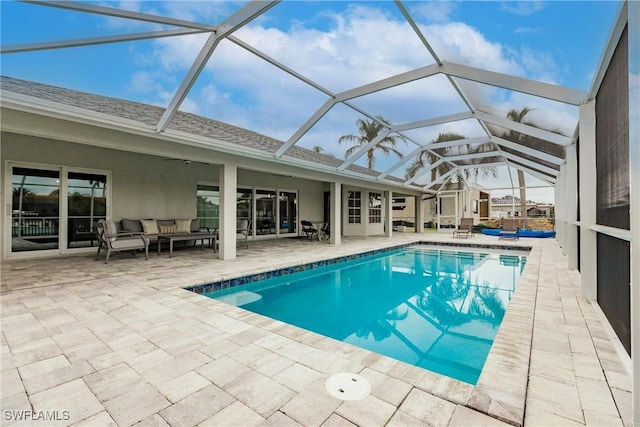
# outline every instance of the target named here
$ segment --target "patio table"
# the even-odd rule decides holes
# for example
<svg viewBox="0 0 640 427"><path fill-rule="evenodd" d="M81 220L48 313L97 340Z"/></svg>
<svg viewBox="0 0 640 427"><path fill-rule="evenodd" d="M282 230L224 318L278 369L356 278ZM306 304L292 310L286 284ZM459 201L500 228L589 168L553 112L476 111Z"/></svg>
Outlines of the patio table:
<svg viewBox="0 0 640 427"><path fill-rule="evenodd" d="M172 257L173 250L173 246L174 242L179 241L192 241L201 240L201 250L203 250L205 241L209 241L209 247L213 247L215 253L216 251L216 241L217 239L216 234L208 232L195 232L197 233L183 234L164 234L158 236L158 243L157 247L158 255L160 255L161 251L162 241L169 241L170 257Z"/></svg>

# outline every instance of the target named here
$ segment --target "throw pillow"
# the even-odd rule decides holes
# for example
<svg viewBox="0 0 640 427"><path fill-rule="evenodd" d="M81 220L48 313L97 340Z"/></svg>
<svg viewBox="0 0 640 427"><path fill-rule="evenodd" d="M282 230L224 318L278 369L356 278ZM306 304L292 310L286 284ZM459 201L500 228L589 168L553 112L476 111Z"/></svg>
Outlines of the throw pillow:
<svg viewBox="0 0 640 427"><path fill-rule="evenodd" d="M110 220L105 220L104 224L106 233L110 236L113 236L117 234L117 228L115 224L112 220L108 219Z"/></svg>
<svg viewBox="0 0 640 427"><path fill-rule="evenodd" d="M104 230L106 234L113 243L117 240L116 234L118 233L117 228L115 224L112 220L105 220L104 225Z"/></svg>
<svg viewBox="0 0 640 427"><path fill-rule="evenodd" d="M159 234L159 232L156 220L141 220L142 225L144 233L145 234Z"/></svg>
<svg viewBox="0 0 640 427"><path fill-rule="evenodd" d="M191 224L192 220L190 219L177 219L175 220L176 232L179 233L191 233Z"/></svg>
<svg viewBox="0 0 640 427"><path fill-rule="evenodd" d="M142 226L140 220L122 219L121 221L122 229L125 231L138 232L142 232L144 231Z"/></svg>
<svg viewBox="0 0 640 427"><path fill-rule="evenodd" d="M172 234L176 233L176 225L174 224L170 225L159 225L158 227L160 235L161 234Z"/></svg>

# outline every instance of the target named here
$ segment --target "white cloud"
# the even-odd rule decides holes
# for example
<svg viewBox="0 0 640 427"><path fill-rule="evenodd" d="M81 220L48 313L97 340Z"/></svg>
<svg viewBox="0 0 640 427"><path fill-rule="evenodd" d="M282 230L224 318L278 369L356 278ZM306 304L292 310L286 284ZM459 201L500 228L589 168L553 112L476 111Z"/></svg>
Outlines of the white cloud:
<svg viewBox="0 0 640 427"><path fill-rule="evenodd" d="M417 19L423 20L429 22L444 22L450 20L450 15L454 12L458 5L454 2L450 1L427 1L425 2L413 2L408 4L409 7L412 14Z"/></svg>
<svg viewBox="0 0 640 427"><path fill-rule="evenodd" d="M307 27L307 21L299 21L285 30L266 26L271 22L266 18L238 31L237 37L306 77L314 80L331 91L338 92L417 68L434 62L409 25L403 20L383 9L365 3L349 7L344 14L323 11L323 23L330 19L331 24L322 28ZM185 110L251 129L285 141L327 100L328 96L303 83L227 40L218 46L181 108ZM431 12L429 24L415 15L425 36L442 59L502 73L553 82L557 80L557 66L552 55L523 46L518 48L488 40L478 29L460 22L444 22L451 11L438 3L410 6L424 15L440 7L441 19ZM396 124L463 111L465 107L444 76L434 77L366 96L351 101L373 114L382 114ZM148 55L140 55L139 64L146 70L155 68L156 72L141 72L132 76L132 84L140 90L149 89L166 105L204 44L207 35L160 39L155 42L156 50ZM552 128L560 127L571 136L577 114L564 106L541 104L518 94L474 83L461 83L466 95L479 104L495 104L502 116L510 109L525 106L540 108L540 123ZM309 148L318 145L325 147L324 153L342 158L347 147L337 145L340 135L356 132L355 121L359 114L342 105L329 111L297 144ZM477 136L478 128L467 123L459 122L417 131L415 139L423 144L435 138L441 130ZM377 159L377 169L382 170L396 161L395 157ZM416 147L410 143L403 151L410 152ZM509 186L508 177L503 177L501 186ZM528 9L535 11L540 5Z"/></svg>
<svg viewBox="0 0 640 427"><path fill-rule="evenodd" d="M519 27L514 30L514 33L519 34L528 34L539 33L543 32L543 28L541 27Z"/></svg>
<svg viewBox="0 0 640 427"><path fill-rule="evenodd" d="M552 55L547 52L534 51L525 46L520 49L520 58L528 76L530 76L536 80L552 84L558 84L557 79L559 68Z"/></svg>
<svg viewBox="0 0 640 427"><path fill-rule="evenodd" d="M515 75L521 75L523 72L522 68L502 44L488 41L485 36L476 29L464 23L455 22L444 24L430 25L423 28L425 36L441 59L464 64L497 72Z"/></svg>
<svg viewBox="0 0 640 427"><path fill-rule="evenodd" d="M501 4L501 9L507 12L522 16L528 16L533 14L543 9L545 5L543 1L531 0L530 1L510 2L506 2Z"/></svg>

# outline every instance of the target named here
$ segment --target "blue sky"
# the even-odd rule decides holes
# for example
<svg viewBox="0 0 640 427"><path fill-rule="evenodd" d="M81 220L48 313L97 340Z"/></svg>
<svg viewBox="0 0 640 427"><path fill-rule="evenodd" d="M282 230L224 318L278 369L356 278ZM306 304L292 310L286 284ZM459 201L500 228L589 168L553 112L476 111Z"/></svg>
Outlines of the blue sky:
<svg viewBox="0 0 640 427"><path fill-rule="evenodd" d="M403 2L441 59L588 91L619 6L619 1L527 1L415 2ZM337 92L435 62L408 26L393 2L283 1L234 35L333 92ZM206 36L198 35L0 56L3 75L152 104L166 106L201 47ZM326 96L258 59L232 43L222 41L180 109L248 128L285 141L326 101ZM158 25L8 1L0 1L2 46L157 30ZM442 76L353 100L356 104L397 124L457 112L465 108ZM464 83L463 90L478 105L489 107L500 116L511 108L534 107L531 118L546 127L559 129L571 136L576 125L577 109L507 91L489 90L473 83ZM91 3L217 24L247 2L124 1ZM347 147L336 144L338 136L355 132L354 122L360 115L346 107L335 107L297 144L309 148L320 144L326 152L342 158ZM415 131L409 136L424 144L443 131L454 131L473 137L479 131L473 123L459 123L454 126ZM530 198L552 202L549 192L530 191ZM376 169L383 170L398 159L378 157ZM509 186L508 175L503 171L497 182L486 186ZM406 153L415 149L414 145L401 148ZM531 177L531 185L541 184Z"/></svg>

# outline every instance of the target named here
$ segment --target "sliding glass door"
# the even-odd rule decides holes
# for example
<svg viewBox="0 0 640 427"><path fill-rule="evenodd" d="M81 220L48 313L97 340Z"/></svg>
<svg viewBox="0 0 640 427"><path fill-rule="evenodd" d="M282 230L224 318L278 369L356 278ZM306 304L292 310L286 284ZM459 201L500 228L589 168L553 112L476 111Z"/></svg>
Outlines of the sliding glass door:
<svg viewBox="0 0 640 427"><path fill-rule="evenodd" d="M67 204L68 208L67 231L67 247L70 248L93 246L98 243L94 231L94 223L101 219L106 219L106 182L107 178L105 175L76 172L69 172L67 184Z"/></svg>
<svg viewBox="0 0 640 427"><path fill-rule="evenodd" d="M256 205L256 231L257 235L269 235L276 234L276 194L275 190L268 190L256 189L255 195Z"/></svg>
<svg viewBox="0 0 640 427"><path fill-rule="evenodd" d="M279 234L296 234L297 230L297 192L279 191L279 197L278 201L279 207Z"/></svg>
<svg viewBox="0 0 640 427"><path fill-rule="evenodd" d="M93 226L96 221L106 218L108 209L107 172L73 170L69 168L49 166L37 166L10 164L9 168L11 189L5 200L11 207L11 219L5 236L11 236L11 240L5 242L5 246L11 254L46 253L64 253L77 248L95 247L97 243Z"/></svg>
<svg viewBox="0 0 640 427"><path fill-rule="evenodd" d="M293 191L249 187L251 188L237 188L237 220L249 220L251 234L254 238L293 235L297 234L297 192Z"/></svg>
<svg viewBox="0 0 640 427"><path fill-rule="evenodd" d="M11 252L56 250L59 248L60 210L60 170L35 169L18 167L12 167L12 198L11 245Z"/></svg>

